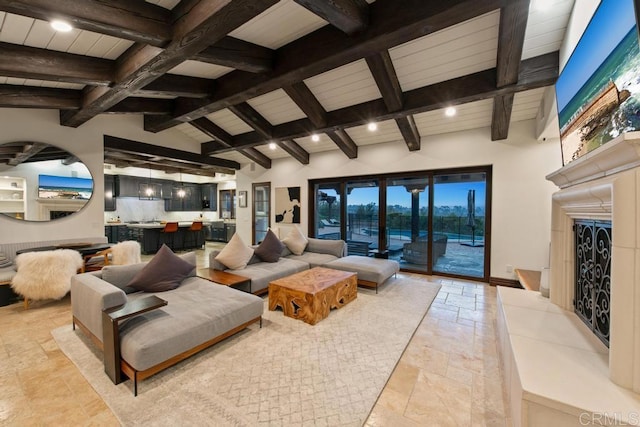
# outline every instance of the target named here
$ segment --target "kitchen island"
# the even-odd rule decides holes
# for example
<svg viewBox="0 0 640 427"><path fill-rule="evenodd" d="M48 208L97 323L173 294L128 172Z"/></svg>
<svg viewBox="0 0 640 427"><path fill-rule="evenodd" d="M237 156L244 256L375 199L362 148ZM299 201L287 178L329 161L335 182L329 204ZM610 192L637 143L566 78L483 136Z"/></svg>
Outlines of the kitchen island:
<svg viewBox="0 0 640 427"><path fill-rule="evenodd" d="M161 233L165 225L159 222L143 223L125 223L129 232L129 239L136 240L140 243L143 254L152 254L157 252L164 242L174 251L182 251L202 248L205 242L204 231L189 231L192 221L181 221L177 232L173 233ZM203 226L207 226L207 222L203 222Z"/></svg>

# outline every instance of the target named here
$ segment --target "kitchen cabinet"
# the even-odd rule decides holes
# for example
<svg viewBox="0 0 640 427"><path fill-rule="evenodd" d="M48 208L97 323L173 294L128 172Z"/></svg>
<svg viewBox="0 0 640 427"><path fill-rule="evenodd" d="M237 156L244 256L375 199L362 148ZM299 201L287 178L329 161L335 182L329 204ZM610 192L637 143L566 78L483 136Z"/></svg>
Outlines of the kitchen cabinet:
<svg viewBox="0 0 640 427"><path fill-rule="evenodd" d="M116 210L115 184L115 175L104 175L104 201L105 211L111 212Z"/></svg>
<svg viewBox="0 0 640 427"><path fill-rule="evenodd" d="M181 183L174 182L171 198L165 200L165 211L202 211L202 198L200 185L192 183ZM182 197L178 196L178 188L183 188L186 194Z"/></svg>
<svg viewBox="0 0 640 427"><path fill-rule="evenodd" d="M217 211L217 183L211 183L209 184L201 184L202 205L201 209L204 211Z"/></svg>
<svg viewBox="0 0 640 427"><path fill-rule="evenodd" d="M125 225L119 225L105 225L105 235L107 238L109 243L116 243L128 240L137 240L131 238L129 227Z"/></svg>
<svg viewBox="0 0 640 427"><path fill-rule="evenodd" d="M116 175L114 180L115 196L118 197L139 197L139 187L140 179L139 177L123 175ZM144 180L147 182L149 180Z"/></svg>

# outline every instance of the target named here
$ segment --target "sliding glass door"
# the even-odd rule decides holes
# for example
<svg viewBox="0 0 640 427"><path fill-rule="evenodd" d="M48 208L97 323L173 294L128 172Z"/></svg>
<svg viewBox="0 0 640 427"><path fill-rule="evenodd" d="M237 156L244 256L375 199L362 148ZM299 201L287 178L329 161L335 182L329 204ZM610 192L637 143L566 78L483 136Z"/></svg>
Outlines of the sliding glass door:
<svg viewBox="0 0 640 427"><path fill-rule="evenodd" d="M458 277L489 280L489 243L491 166L449 170L421 171L360 177L348 177L309 181L312 200L310 211L310 234L323 239L342 239L347 241L349 255L372 256L397 260L402 270Z"/></svg>
<svg viewBox="0 0 640 427"><path fill-rule="evenodd" d="M486 229L485 212L485 203L487 191L487 178L486 173L462 173L438 174L434 176L433 243L433 272L481 278L485 277L485 233Z"/></svg>
<svg viewBox="0 0 640 427"><path fill-rule="evenodd" d="M398 260L404 268L421 271L428 272L428 228L429 206L429 177L404 178L391 178L387 180L386 221L386 241L389 259Z"/></svg>

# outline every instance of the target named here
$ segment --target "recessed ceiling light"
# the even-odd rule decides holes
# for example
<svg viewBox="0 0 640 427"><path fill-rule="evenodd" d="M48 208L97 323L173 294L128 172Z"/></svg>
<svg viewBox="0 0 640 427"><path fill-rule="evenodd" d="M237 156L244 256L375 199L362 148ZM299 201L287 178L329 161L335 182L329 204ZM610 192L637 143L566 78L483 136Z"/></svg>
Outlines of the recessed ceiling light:
<svg viewBox="0 0 640 427"><path fill-rule="evenodd" d="M454 107L449 107L445 109L445 115L448 117L452 117L456 115L456 108Z"/></svg>
<svg viewBox="0 0 640 427"><path fill-rule="evenodd" d="M367 127L368 130L371 131L376 131L378 127L376 122L370 122Z"/></svg>
<svg viewBox="0 0 640 427"><path fill-rule="evenodd" d="M70 24L64 21L58 20L54 20L50 22L51 27L55 30L61 32L70 32L73 28Z"/></svg>
<svg viewBox="0 0 640 427"><path fill-rule="evenodd" d="M320 139L319 135L315 134L312 134L311 138L313 142L318 142Z"/></svg>
<svg viewBox="0 0 640 427"><path fill-rule="evenodd" d="M274 150L275 150L277 146L276 143L272 142L268 144L269 149Z"/></svg>

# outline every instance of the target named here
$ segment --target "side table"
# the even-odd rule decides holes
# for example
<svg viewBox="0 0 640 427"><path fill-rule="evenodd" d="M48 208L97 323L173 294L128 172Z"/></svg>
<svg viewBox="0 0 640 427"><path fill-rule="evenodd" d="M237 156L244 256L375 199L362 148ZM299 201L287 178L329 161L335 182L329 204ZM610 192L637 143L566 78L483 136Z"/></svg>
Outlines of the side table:
<svg viewBox="0 0 640 427"><path fill-rule="evenodd" d="M221 285L234 287L239 286L244 286L248 285L248 292L251 293L251 279L247 277L238 275L220 270L218 270L211 268L199 268L197 271L197 276Z"/></svg>

